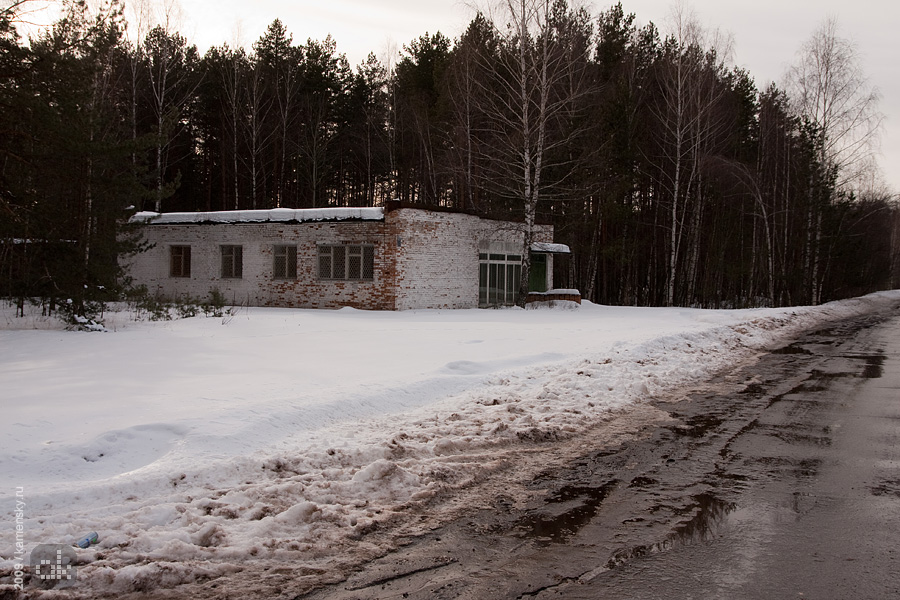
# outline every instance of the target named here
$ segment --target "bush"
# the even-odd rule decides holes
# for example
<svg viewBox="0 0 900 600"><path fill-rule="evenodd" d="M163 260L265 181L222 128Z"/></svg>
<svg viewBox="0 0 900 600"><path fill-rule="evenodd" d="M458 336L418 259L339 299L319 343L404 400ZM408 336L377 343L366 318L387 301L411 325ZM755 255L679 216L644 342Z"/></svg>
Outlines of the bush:
<svg viewBox="0 0 900 600"><path fill-rule="evenodd" d="M136 320L140 320L145 317L150 321L171 320L178 318L191 318L197 316L202 312L206 317L225 317L233 314L232 308L226 308L225 296L216 289L212 291L208 300L203 302L186 297L177 301L169 301L157 295L151 295L144 285L131 289L128 293L128 299L136 316Z"/></svg>
<svg viewBox="0 0 900 600"><path fill-rule="evenodd" d="M83 331L107 331L102 322L102 316L106 308L106 304L101 301L85 301L77 302L70 298L59 304L56 308L57 313L67 325L68 329Z"/></svg>
<svg viewBox="0 0 900 600"><path fill-rule="evenodd" d="M207 317L223 317L227 314L232 314L230 309L225 309L226 304L224 295L215 287L210 293L210 297L208 301L202 305L202 308Z"/></svg>

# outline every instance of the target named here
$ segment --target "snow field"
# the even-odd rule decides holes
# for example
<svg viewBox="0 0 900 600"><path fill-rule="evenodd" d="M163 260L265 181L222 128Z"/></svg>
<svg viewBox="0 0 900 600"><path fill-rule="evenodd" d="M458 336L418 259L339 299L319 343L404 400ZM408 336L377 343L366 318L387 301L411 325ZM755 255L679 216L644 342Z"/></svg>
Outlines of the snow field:
<svg viewBox="0 0 900 600"><path fill-rule="evenodd" d="M900 292L887 292L816 307L722 311L601 307L587 303L577 310L414 311L399 313L249 309L230 319L197 318L163 323L133 322L119 312L106 321L113 333L78 333L47 329L12 329L24 321L0 317L0 379L5 417L0 427L0 470L8 487L0 491L0 506L11 523L16 487L24 487L27 543L69 543L92 530L100 533L100 543L80 552L78 591L103 593L140 591L226 576L256 562L284 563L320 576L384 551L370 533L401 522L410 509L427 505L435 512L460 491L480 484L520 455L553 441L572 439L642 405L644 401L703 381L718 372L829 321L897 306ZM0 538L0 584L13 566L14 536ZM53 327L35 319L30 327Z"/></svg>

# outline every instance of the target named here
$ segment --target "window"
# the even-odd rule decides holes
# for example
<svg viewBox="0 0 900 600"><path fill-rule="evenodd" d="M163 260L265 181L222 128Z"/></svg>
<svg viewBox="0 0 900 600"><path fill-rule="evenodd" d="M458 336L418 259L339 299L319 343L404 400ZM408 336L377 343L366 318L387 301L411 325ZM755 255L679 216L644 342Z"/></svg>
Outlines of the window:
<svg viewBox="0 0 900 600"><path fill-rule="evenodd" d="M522 262L521 245L504 242L482 243L483 248L479 251L479 306L511 305L515 303L518 293L522 269Z"/></svg>
<svg viewBox="0 0 900 600"><path fill-rule="evenodd" d="M224 245L220 247L221 249L221 278L234 278L238 279L242 278L242 246L228 245Z"/></svg>
<svg viewBox="0 0 900 600"><path fill-rule="evenodd" d="M374 279L374 245L318 245L318 270L320 279L347 280L353 280L370 281Z"/></svg>
<svg viewBox="0 0 900 600"><path fill-rule="evenodd" d="M191 247L186 245L179 245L177 246L170 246L170 277L191 278Z"/></svg>
<svg viewBox="0 0 900 600"><path fill-rule="evenodd" d="M273 276L276 279L296 279L297 275L297 250L296 246L283 246L279 245L274 247L274 253Z"/></svg>

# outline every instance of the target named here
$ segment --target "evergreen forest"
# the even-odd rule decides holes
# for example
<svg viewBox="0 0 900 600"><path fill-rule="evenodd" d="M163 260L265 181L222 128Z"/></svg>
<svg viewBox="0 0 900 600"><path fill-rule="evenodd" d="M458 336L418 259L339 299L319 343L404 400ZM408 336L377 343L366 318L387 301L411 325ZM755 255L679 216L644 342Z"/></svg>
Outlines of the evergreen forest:
<svg viewBox="0 0 900 600"><path fill-rule="evenodd" d="M438 206L525 223L526 242L533 223L553 223L556 241L570 246L573 255L557 262L556 286L579 289L584 298L601 304L725 308L815 304L897 286L900 221L894 193L876 185L870 142L878 133L877 95L860 84L860 66L840 61L843 41L827 23L805 47L786 84L759 88L752 74L732 65L728 41L682 14L665 34L653 24L642 26L618 4L594 14L561 0L509 0L496 11L477 14L456 40L439 33L424 33L393 56L370 55L360 64L351 66L334 39L297 41L278 19L247 49L218 45L204 53L174 29L158 24L136 37L126 24L121 0L90 8L81 0L63 0L63 16L52 26L24 40L18 29L29 0L6 0L0 20L0 298L115 299L128 286L116 260L123 253L140 251L127 220L137 211L169 212L382 205L393 198L410 205ZM832 59L835 66L826 78L821 65Z"/></svg>

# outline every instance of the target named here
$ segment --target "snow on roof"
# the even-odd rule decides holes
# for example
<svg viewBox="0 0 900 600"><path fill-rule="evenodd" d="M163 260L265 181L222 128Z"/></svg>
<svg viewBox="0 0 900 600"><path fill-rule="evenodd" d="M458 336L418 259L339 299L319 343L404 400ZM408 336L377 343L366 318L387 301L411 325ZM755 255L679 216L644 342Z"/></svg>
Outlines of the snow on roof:
<svg viewBox="0 0 900 600"><path fill-rule="evenodd" d="M287 222L366 220L380 221L384 219L384 208L342 207L340 208L294 209L280 208L265 210L254 210L168 213L138 212L131 218L131 222L145 222L153 224L179 224Z"/></svg>
<svg viewBox="0 0 900 600"><path fill-rule="evenodd" d="M24 238L12 238L11 240L7 239L0 239L0 243L10 243L14 245L48 244L60 243L65 244L78 244L77 240L60 239L56 240Z"/></svg>
<svg viewBox="0 0 900 600"><path fill-rule="evenodd" d="M571 252L569 247L567 245L555 243L535 242L531 246L531 251L534 252L547 253L568 254Z"/></svg>
<svg viewBox="0 0 900 600"><path fill-rule="evenodd" d="M543 292L529 292L529 295L544 296L562 295L567 296L580 296L580 291L576 289L553 289Z"/></svg>

